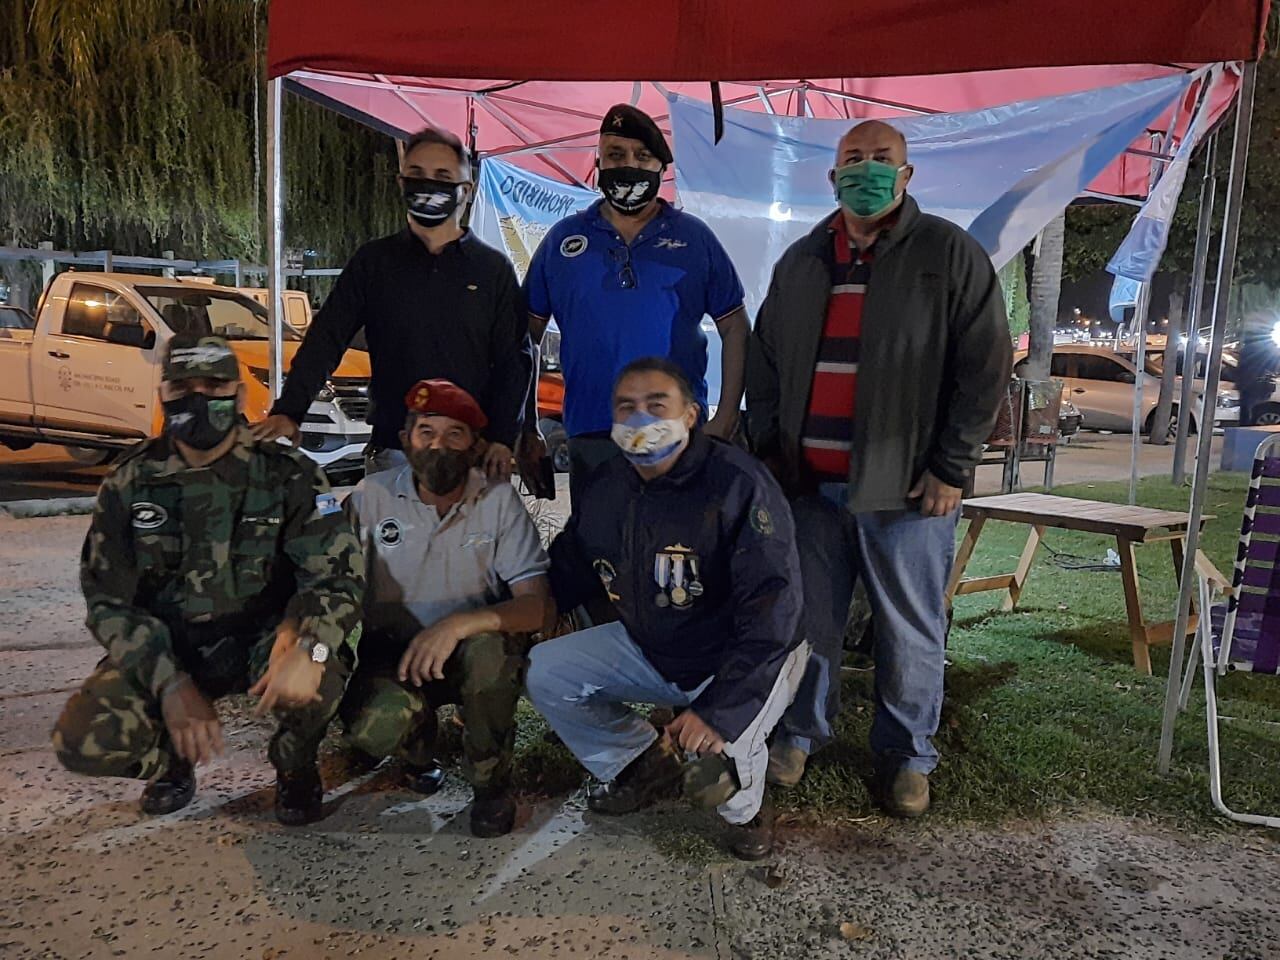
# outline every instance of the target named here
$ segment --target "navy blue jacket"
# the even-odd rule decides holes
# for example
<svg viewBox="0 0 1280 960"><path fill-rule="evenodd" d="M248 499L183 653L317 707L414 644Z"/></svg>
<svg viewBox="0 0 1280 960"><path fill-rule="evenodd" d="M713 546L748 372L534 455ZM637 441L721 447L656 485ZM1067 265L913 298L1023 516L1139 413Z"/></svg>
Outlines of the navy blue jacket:
<svg viewBox="0 0 1280 960"><path fill-rule="evenodd" d="M695 431L685 452L667 475L646 483L624 457L605 462L590 475L565 529L551 546L553 589L562 612L607 595L626 629L655 668L669 681L688 691L714 676L691 708L727 741L735 741L763 708L788 654L801 640L802 591L792 515L779 487L763 466L744 451ZM659 606L655 597L673 592L658 585L659 569L670 571L675 557L681 557L686 586L681 602ZM694 597L686 588L695 567L702 593Z"/></svg>

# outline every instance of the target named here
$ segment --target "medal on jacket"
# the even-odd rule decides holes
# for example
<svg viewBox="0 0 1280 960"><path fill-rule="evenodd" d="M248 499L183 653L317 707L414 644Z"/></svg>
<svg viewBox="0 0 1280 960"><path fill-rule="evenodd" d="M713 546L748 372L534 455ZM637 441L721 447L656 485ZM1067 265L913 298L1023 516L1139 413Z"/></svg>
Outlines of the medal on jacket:
<svg viewBox="0 0 1280 960"><path fill-rule="evenodd" d="M670 597L673 604L678 607L683 607L688 605L690 599L685 584L686 557L682 554L678 554L671 558L672 564L672 570L671 574L672 586L670 593Z"/></svg>
<svg viewBox="0 0 1280 960"><path fill-rule="evenodd" d="M690 576L690 580L687 586L688 594L695 599L703 595L704 588L699 578L699 564L697 555L689 555L688 561Z"/></svg>
<svg viewBox="0 0 1280 960"><path fill-rule="evenodd" d="M655 595L655 604L662 609L670 604L671 600L667 593L671 564L671 556L661 552L655 556L654 578L659 588L659 592Z"/></svg>

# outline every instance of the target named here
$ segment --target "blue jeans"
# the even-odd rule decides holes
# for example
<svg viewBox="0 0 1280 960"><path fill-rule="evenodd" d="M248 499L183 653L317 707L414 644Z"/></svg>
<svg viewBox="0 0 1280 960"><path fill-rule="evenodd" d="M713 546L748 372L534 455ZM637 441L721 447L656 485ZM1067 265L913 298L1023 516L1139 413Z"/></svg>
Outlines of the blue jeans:
<svg viewBox="0 0 1280 960"><path fill-rule="evenodd" d="M647 703L664 706L687 706L711 680L687 691L667 681L651 664L620 622L611 622L537 644L531 651L526 683L530 700L587 770L600 781L610 782L658 738L654 727L626 704ZM770 733L792 699L803 674L808 645L802 644L786 659L774 688L762 710L737 740L726 745L723 752L733 760L742 789L717 810L731 824L746 823L757 814L763 799Z"/></svg>
<svg viewBox="0 0 1280 960"><path fill-rule="evenodd" d="M869 741L878 763L889 769L903 768L929 774L937 764L937 752L931 741L938 727L943 691L947 614L944 594L952 570L957 513L942 517L925 517L913 510L850 514L844 506L846 491L844 484L824 484L819 496L799 497L792 503L804 586L806 635L813 648L806 673L792 706L782 718L775 740L812 752L831 740L840 710L840 670L846 621L855 583L860 577L871 605L874 642L876 709Z"/></svg>

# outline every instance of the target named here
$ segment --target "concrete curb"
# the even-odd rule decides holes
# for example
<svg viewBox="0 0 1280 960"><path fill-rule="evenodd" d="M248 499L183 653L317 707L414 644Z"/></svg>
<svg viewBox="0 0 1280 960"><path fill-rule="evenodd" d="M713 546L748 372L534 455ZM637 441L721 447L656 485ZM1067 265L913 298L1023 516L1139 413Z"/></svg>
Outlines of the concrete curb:
<svg viewBox="0 0 1280 960"><path fill-rule="evenodd" d="M76 497L72 498L35 499L0 502L0 513L16 519L62 516L84 515L92 513L96 502L96 497Z"/></svg>

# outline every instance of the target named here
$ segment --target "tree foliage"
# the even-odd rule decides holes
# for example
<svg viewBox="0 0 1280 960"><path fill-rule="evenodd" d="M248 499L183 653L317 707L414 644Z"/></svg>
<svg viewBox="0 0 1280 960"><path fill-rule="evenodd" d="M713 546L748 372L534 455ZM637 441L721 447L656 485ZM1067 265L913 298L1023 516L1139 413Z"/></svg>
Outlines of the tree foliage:
<svg viewBox="0 0 1280 960"><path fill-rule="evenodd" d="M262 92L266 3L245 0L0 0L0 235L0 242L25 245L51 239L56 246L154 255L167 248L187 257L261 260L265 249L265 97ZM386 137L291 97L286 108L287 237L290 245L314 249L321 263L341 263L360 242L394 227L397 217L394 144Z"/></svg>

